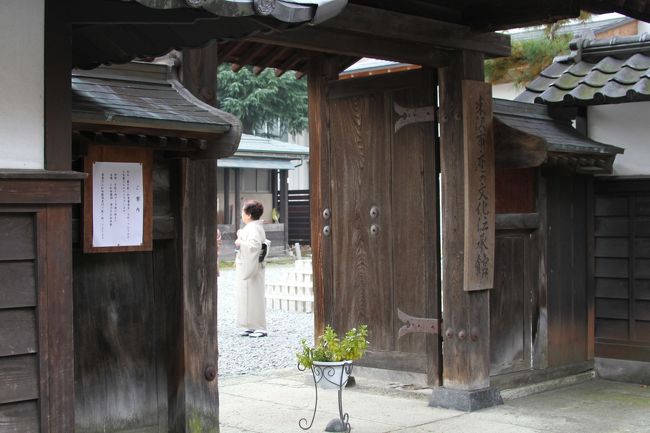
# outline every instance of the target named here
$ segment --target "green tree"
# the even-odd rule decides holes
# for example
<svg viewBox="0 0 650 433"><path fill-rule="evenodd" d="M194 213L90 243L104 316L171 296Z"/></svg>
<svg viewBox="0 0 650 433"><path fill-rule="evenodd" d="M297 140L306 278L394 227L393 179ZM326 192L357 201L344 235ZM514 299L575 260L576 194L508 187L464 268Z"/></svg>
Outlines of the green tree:
<svg viewBox="0 0 650 433"><path fill-rule="evenodd" d="M572 33L558 34L559 30L565 25L576 21L585 22L591 18L591 14L582 10L578 19L570 19L560 20L544 26L544 38L512 42L512 55L508 57L486 60L485 65L485 72L486 80L491 83L508 82L513 82L516 86L521 87L535 78L550 64L557 55L569 54L569 43L573 37Z"/></svg>
<svg viewBox="0 0 650 433"><path fill-rule="evenodd" d="M272 69L267 69L259 75L255 75L250 67L243 68L238 72L233 72L228 64L221 64L217 75L218 99L219 108L238 116L242 122L244 132L258 135L280 137L288 133L298 133L304 131L307 127L307 85L306 80L297 80L293 74L286 74L280 77L276 77Z"/></svg>
<svg viewBox="0 0 650 433"><path fill-rule="evenodd" d="M512 47L512 53L510 57L492 59L485 61L485 72L486 80L491 83L506 82L513 82L517 86L521 87L538 76L541 71L551 64L554 58L561 54L568 54L569 50L569 43L572 37L572 34L563 34L552 39L546 38L513 42Z"/></svg>

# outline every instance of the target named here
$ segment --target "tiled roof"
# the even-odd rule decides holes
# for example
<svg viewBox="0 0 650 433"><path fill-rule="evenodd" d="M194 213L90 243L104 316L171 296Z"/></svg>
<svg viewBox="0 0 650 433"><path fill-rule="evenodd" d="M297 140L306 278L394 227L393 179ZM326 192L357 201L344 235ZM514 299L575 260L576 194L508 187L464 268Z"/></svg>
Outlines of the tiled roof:
<svg viewBox="0 0 650 433"><path fill-rule="evenodd" d="M553 105L593 105L626 102L646 101L650 100L650 34L645 33L639 36L601 40L576 40L571 43L572 53L567 56L559 57L534 80L526 86L526 90L514 100L524 102L532 102Z"/></svg>
<svg viewBox="0 0 650 433"><path fill-rule="evenodd" d="M189 92L177 79L174 67L170 64L133 62L123 65L104 66L90 71L72 70L72 124L74 133L81 139L88 139L94 142L112 144L135 144L167 151L190 153L197 158L214 158L232 155L237 149L241 136L241 123L235 116L204 103Z"/></svg>
<svg viewBox="0 0 650 433"><path fill-rule="evenodd" d="M130 64L99 68L91 71L73 70L72 75L72 102L73 122L78 125L89 124L101 124L107 131L136 126L146 129L157 130L160 135L165 135L164 131L173 131L182 136L185 131L206 134L223 134L231 129L231 115L202 102L189 93L173 76L170 65L134 62Z"/></svg>

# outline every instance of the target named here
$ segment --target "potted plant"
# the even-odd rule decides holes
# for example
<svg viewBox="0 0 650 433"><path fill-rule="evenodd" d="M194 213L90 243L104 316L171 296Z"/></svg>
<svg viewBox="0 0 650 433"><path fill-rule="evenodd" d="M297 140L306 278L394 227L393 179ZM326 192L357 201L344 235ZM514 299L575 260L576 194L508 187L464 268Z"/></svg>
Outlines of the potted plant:
<svg viewBox="0 0 650 433"><path fill-rule="evenodd" d="M346 384L351 370L352 362L360 358L364 355L368 345L367 336L367 325L361 325L357 328L353 328L347 331L341 339L335 330L329 324L322 335L317 338L316 344L310 348L305 339L301 340L302 351L296 353L299 365L303 369L311 369L316 383L323 388L341 388Z"/></svg>

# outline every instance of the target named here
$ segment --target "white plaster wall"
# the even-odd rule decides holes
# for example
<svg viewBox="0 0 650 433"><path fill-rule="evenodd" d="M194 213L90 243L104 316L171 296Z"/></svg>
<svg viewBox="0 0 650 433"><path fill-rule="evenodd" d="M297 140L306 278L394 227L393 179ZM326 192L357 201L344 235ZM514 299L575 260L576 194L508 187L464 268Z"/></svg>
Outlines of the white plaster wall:
<svg viewBox="0 0 650 433"><path fill-rule="evenodd" d="M0 52L2 56L0 63L0 153L0 168L44 169L44 0L0 0Z"/></svg>
<svg viewBox="0 0 650 433"><path fill-rule="evenodd" d="M289 170L288 177L289 190L309 190L309 161L305 160L302 165L293 170ZM295 135L290 134L288 138L288 142L301 145L302 146L309 147L309 138L308 131L303 131L302 133Z"/></svg>
<svg viewBox="0 0 650 433"><path fill-rule="evenodd" d="M613 175L650 175L650 102L639 102L597 106L589 106L588 111L588 136L597 141L625 148L624 154L616 156L613 168Z"/></svg>
<svg viewBox="0 0 650 433"><path fill-rule="evenodd" d="M526 89L523 87L517 87L512 83L503 83L499 84L492 85L492 94L493 98L497 98L501 99L512 100Z"/></svg>
<svg viewBox="0 0 650 433"><path fill-rule="evenodd" d="M650 23L642 21L638 21L638 32L639 34L646 33L650 33Z"/></svg>

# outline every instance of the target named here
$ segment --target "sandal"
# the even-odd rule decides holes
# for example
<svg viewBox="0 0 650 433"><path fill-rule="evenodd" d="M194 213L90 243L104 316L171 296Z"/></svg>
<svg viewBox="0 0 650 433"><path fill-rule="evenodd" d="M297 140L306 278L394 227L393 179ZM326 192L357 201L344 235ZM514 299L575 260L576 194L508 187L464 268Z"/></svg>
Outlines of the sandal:
<svg viewBox="0 0 650 433"><path fill-rule="evenodd" d="M255 332L255 330L253 329L247 329L238 334L244 337L251 336L249 335Z"/></svg>
<svg viewBox="0 0 650 433"><path fill-rule="evenodd" d="M249 334L249 337L258 338L262 337L266 337L268 335L266 331L259 331L259 330Z"/></svg>

